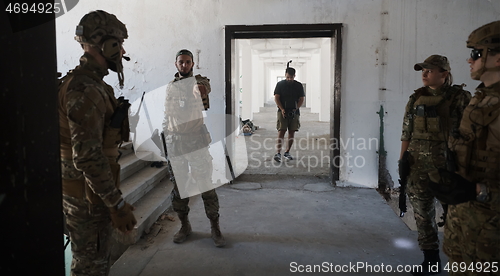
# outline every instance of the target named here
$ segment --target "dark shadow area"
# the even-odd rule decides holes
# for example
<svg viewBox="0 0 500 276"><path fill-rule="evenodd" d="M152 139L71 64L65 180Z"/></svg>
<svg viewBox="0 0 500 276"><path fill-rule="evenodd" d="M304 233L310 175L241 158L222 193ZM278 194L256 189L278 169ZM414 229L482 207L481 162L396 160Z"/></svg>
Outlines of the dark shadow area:
<svg viewBox="0 0 500 276"><path fill-rule="evenodd" d="M1 86L2 150L1 158L0 213L2 224L0 232L1 253L0 258L0 275L64 275L62 193L61 188L59 150L59 135L56 80L56 45L54 14L49 15L48 22L15 32L11 28L5 8L0 13L0 50L2 54L1 68L2 76ZM30 17L11 16L11 20L21 24Z"/></svg>

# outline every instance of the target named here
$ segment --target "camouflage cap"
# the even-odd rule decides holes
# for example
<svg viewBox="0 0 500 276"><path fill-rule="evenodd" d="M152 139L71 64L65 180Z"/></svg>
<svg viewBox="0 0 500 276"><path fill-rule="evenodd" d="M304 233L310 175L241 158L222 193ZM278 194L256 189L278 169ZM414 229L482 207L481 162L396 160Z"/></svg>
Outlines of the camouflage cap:
<svg viewBox="0 0 500 276"><path fill-rule="evenodd" d="M425 68L426 69L433 69L437 67L442 69L446 71L450 71L450 66L447 57L439 55L432 55L426 59L423 63L418 63L414 65L414 69L415 71L419 71Z"/></svg>
<svg viewBox="0 0 500 276"><path fill-rule="evenodd" d="M118 20L116 16L101 10L97 10L89 13L84 16L81 20L79 24L76 29L76 34L75 39L81 43L100 46L103 41L103 38L109 37L113 37L122 40L128 38L127 30L125 26L122 22Z"/></svg>
<svg viewBox="0 0 500 276"><path fill-rule="evenodd" d="M489 23L480 27L472 32L469 36L467 42L467 48L474 48L477 46L483 46L489 49L496 50L500 50L500 21L495 21L490 23Z"/></svg>
<svg viewBox="0 0 500 276"><path fill-rule="evenodd" d="M178 56L183 55L187 55L191 57L192 59L193 57L193 56L192 52L186 49L183 49L179 51L176 54L176 60Z"/></svg>

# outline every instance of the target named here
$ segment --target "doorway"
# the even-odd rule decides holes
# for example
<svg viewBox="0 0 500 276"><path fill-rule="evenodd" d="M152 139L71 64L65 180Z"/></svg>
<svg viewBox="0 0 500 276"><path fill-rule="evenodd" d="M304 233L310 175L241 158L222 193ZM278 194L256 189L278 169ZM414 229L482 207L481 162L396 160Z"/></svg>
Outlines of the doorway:
<svg viewBox="0 0 500 276"><path fill-rule="evenodd" d="M294 39L328 38L330 44L328 48L330 52L328 56L329 60L321 62L329 66L328 70L333 73L329 77L329 82L326 86L326 93L330 94L326 104L329 108L328 113L330 118L328 126L329 130L328 144L339 144L334 141L340 141L340 94L341 88L342 32L342 24L312 24L298 25L271 25L253 26L231 25L225 27L225 89L226 109L225 114L230 115L239 114L240 103L236 96L239 91L239 76L237 67L239 55L236 53L237 45L236 40L247 39L258 39L262 40L273 39L281 39L284 41ZM328 147L329 169L330 182L334 185L339 178L339 169L338 162L340 154L340 148L336 147ZM226 122L226 132L227 132L240 124L236 116L227 116L231 119ZM227 142L229 156L234 157L234 138L228 132L225 137L232 137Z"/></svg>

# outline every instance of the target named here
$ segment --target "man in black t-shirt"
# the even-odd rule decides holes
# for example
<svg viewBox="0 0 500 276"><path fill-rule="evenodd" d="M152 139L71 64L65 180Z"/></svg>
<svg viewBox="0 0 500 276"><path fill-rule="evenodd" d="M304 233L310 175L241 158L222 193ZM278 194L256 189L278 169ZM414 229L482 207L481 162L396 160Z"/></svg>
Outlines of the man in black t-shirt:
<svg viewBox="0 0 500 276"><path fill-rule="evenodd" d="M277 83L274 93L276 103L278 108L277 115L277 122L278 138L276 148L277 148L277 152L274 157L274 161L281 162L281 149L285 134L288 129L288 136L286 150L283 157L289 160L293 159L289 152L293 143L295 131L298 131L300 127L300 114L299 109L303 104L305 96L302 84L299 82L294 80L295 76L295 68L288 67L285 72L286 81L285 79Z"/></svg>

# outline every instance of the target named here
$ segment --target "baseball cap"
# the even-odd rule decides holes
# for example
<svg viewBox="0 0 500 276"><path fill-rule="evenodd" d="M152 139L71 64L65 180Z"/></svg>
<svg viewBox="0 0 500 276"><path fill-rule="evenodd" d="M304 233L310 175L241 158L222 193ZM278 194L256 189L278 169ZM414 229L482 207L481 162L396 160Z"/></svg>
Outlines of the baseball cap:
<svg viewBox="0 0 500 276"><path fill-rule="evenodd" d="M192 59L193 57L193 56L192 52L186 49L181 49L183 50L178 51L176 55L176 58L181 55L187 55L191 57Z"/></svg>
<svg viewBox="0 0 500 276"><path fill-rule="evenodd" d="M438 55L432 55L426 59L423 63L418 63L414 65L414 69L415 71L419 71L425 68L426 69L432 69L436 67L438 67L447 71L450 71L450 67L448 59L444 56Z"/></svg>

